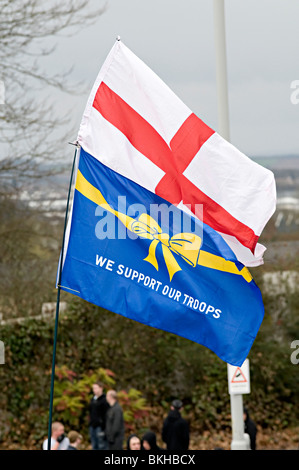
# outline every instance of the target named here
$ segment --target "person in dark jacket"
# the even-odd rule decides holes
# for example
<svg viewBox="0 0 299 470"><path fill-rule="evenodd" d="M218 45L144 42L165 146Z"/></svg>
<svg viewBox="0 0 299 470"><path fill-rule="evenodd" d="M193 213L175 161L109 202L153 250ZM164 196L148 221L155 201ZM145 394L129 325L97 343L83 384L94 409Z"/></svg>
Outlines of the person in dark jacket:
<svg viewBox="0 0 299 470"><path fill-rule="evenodd" d="M105 434L106 415L109 405L106 399L106 396L103 392L103 385L99 382L97 382L92 385L92 390L94 395L89 404L89 432L91 441L92 449L95 450L108 450L108 445Z"/></svg>
<svg viewBox="0 0 299 470"><path fill-rule="evenodd" d="M180 410L182 407L182 402L179 400L174 400L172 403L170 412L164 421L162 431L162 439L166 444L167 450L174 451L184 451L188 450L189 444L189 426L187 422L181 415Z"/></svg>
<svg viewBox="0 0 299 470"><path fill-rule="evenodd" d="M250 439L250 444L251 450L256 450L256 439L257 429L255 424L252 420L249 415L249 412L247 408L244 408L243 416L244 418L244 432L248 434Z"/></svg>
<svg viewBox="0 0 299 470"><path fill-rule="evenodd" d="M160 449L156 442L156 435L155 433L151 431L148 431L143 435L142 440L142 449L148 451L154 452L155 451L159 451Z"/></svg>
<svg viewBox="0 0 299 470"><path fill-rule="evenodd" d="M106 435L109 445L109 450L122 450L125 430L124 429L124 423L123 412L121 407L117 400L117 394L115 390L109 390L107 393L107 402L109 403L110 407L107 412L106 419Z"/></svg>

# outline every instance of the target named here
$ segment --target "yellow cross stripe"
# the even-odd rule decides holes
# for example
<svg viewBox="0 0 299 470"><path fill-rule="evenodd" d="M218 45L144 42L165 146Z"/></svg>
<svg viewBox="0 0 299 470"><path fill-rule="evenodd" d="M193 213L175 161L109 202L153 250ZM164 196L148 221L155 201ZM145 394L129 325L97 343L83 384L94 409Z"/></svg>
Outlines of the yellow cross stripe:
<svg viewBox="0 0 299 470"><path fill-rule="evenodd" d="M105 199L100 191L92 185L88 181L82 174L80 170L78 170L77 175L75 188L86 197L98 205L108 205L107 201Z"/></svg>
<svg viewBox="0 0 299 470"><path fill-rule="evenodd" d="M100 191L91 184L82 174L79 169L78 171L75 188L83 195L98 205L100 205L120 219L123 224L131 231L131 225L135 220L133 218L114 210L107 202Z"/></svg>
<svg viewBox="0 0 299 470"><path fill-rule="evenodd" d="M241 271L239 271L234 262L226 260L223 258L213 254L201 250L199 254L198 265L219 270L222 271L229 272L233 274L237 274L243 276L246 281L249 282L253 279L249 271L246 267L243 267Z"/></svg>

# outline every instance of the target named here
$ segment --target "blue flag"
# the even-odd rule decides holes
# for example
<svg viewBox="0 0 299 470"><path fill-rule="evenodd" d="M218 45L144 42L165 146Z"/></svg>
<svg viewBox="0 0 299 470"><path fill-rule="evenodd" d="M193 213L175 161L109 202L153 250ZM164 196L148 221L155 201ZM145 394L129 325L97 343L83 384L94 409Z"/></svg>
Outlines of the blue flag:
<svg viewBox="0 0 299 470"><path fill-rule="evenodd" d="M264 310L261 294L248 269L241 264L223 238L214 230L193 216L179 209L160 197L107 167L81 148L69 232L65 245L60 288L111 311L147 325L173 333L205 346L215 352L223 361L241 367L250 350L263 318Z"/></svg>

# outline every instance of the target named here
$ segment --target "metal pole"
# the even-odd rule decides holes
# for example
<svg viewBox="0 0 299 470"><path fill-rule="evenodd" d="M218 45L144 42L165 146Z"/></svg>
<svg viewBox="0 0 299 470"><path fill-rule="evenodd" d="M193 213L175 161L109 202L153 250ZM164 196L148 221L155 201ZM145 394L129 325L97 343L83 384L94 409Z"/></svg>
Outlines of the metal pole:
<svg viewBox="0 0 299 470"><path fill-rule="evenodd" d="M216 59L216 72L217 90L218 112L218 131L221 136L228 141L230 141L229 114L228 97L227 67L226 52L225 18L224 0L214 0L214 28ZM248 449L248 445L244 433L243 406L243 398L241 394L236 394L234 395L230 395L232 428L232 435L231 450L244 450Z"/></svg>
<svg viewBox="0 0 299 470"><path fill-rule="evenodd" d="M57 337L58 327L59 311L60 299L60 295L61 287L60 289L64 250L65 236L66 230L69 205L71 190L72 183L75 165L78 148L76 145L71 173L68 192L67 202L65 214L64 227L62 241L62 246L60 258L58 279L57 284L58 289L57 294L56 311L54 333L53 351L52 360L51 384L50 389L50 400L49 411L48 434L48 443L47 450L51 450L52 418L53 405L54 391L55 367L56 355Z"/></svg>
<svg viewBox="0 0 299 470"><path fill-rule="evenodd" d="M220 135L228 141L230 140L229 118L228 95L227 73L226 54L225 18L224 5L224 0L214 0L214 31L215 41L216 63L216 76L217 90L218 112L218 131Z"/></svg>

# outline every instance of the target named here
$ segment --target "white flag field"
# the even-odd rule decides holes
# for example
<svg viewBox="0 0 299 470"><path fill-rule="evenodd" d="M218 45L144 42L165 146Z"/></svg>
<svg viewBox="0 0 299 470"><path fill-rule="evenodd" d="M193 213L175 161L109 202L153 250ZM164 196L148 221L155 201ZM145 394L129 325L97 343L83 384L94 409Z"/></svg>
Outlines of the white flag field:
<svg viewBox="0 0 299 470"><path fill-rule="evenodd" d="M274 176L272 172L253 161L228 142L196 116L147 65L118 40L112 48L97 77L88 100L81 123L77 140L84 150L108 167L182 209L197 216L196 205L202 204L202 221L221 234L240 262L246 266L256 266L262 264L265 248L258 241L263 229L276 209L276 190Z"/></svg>

